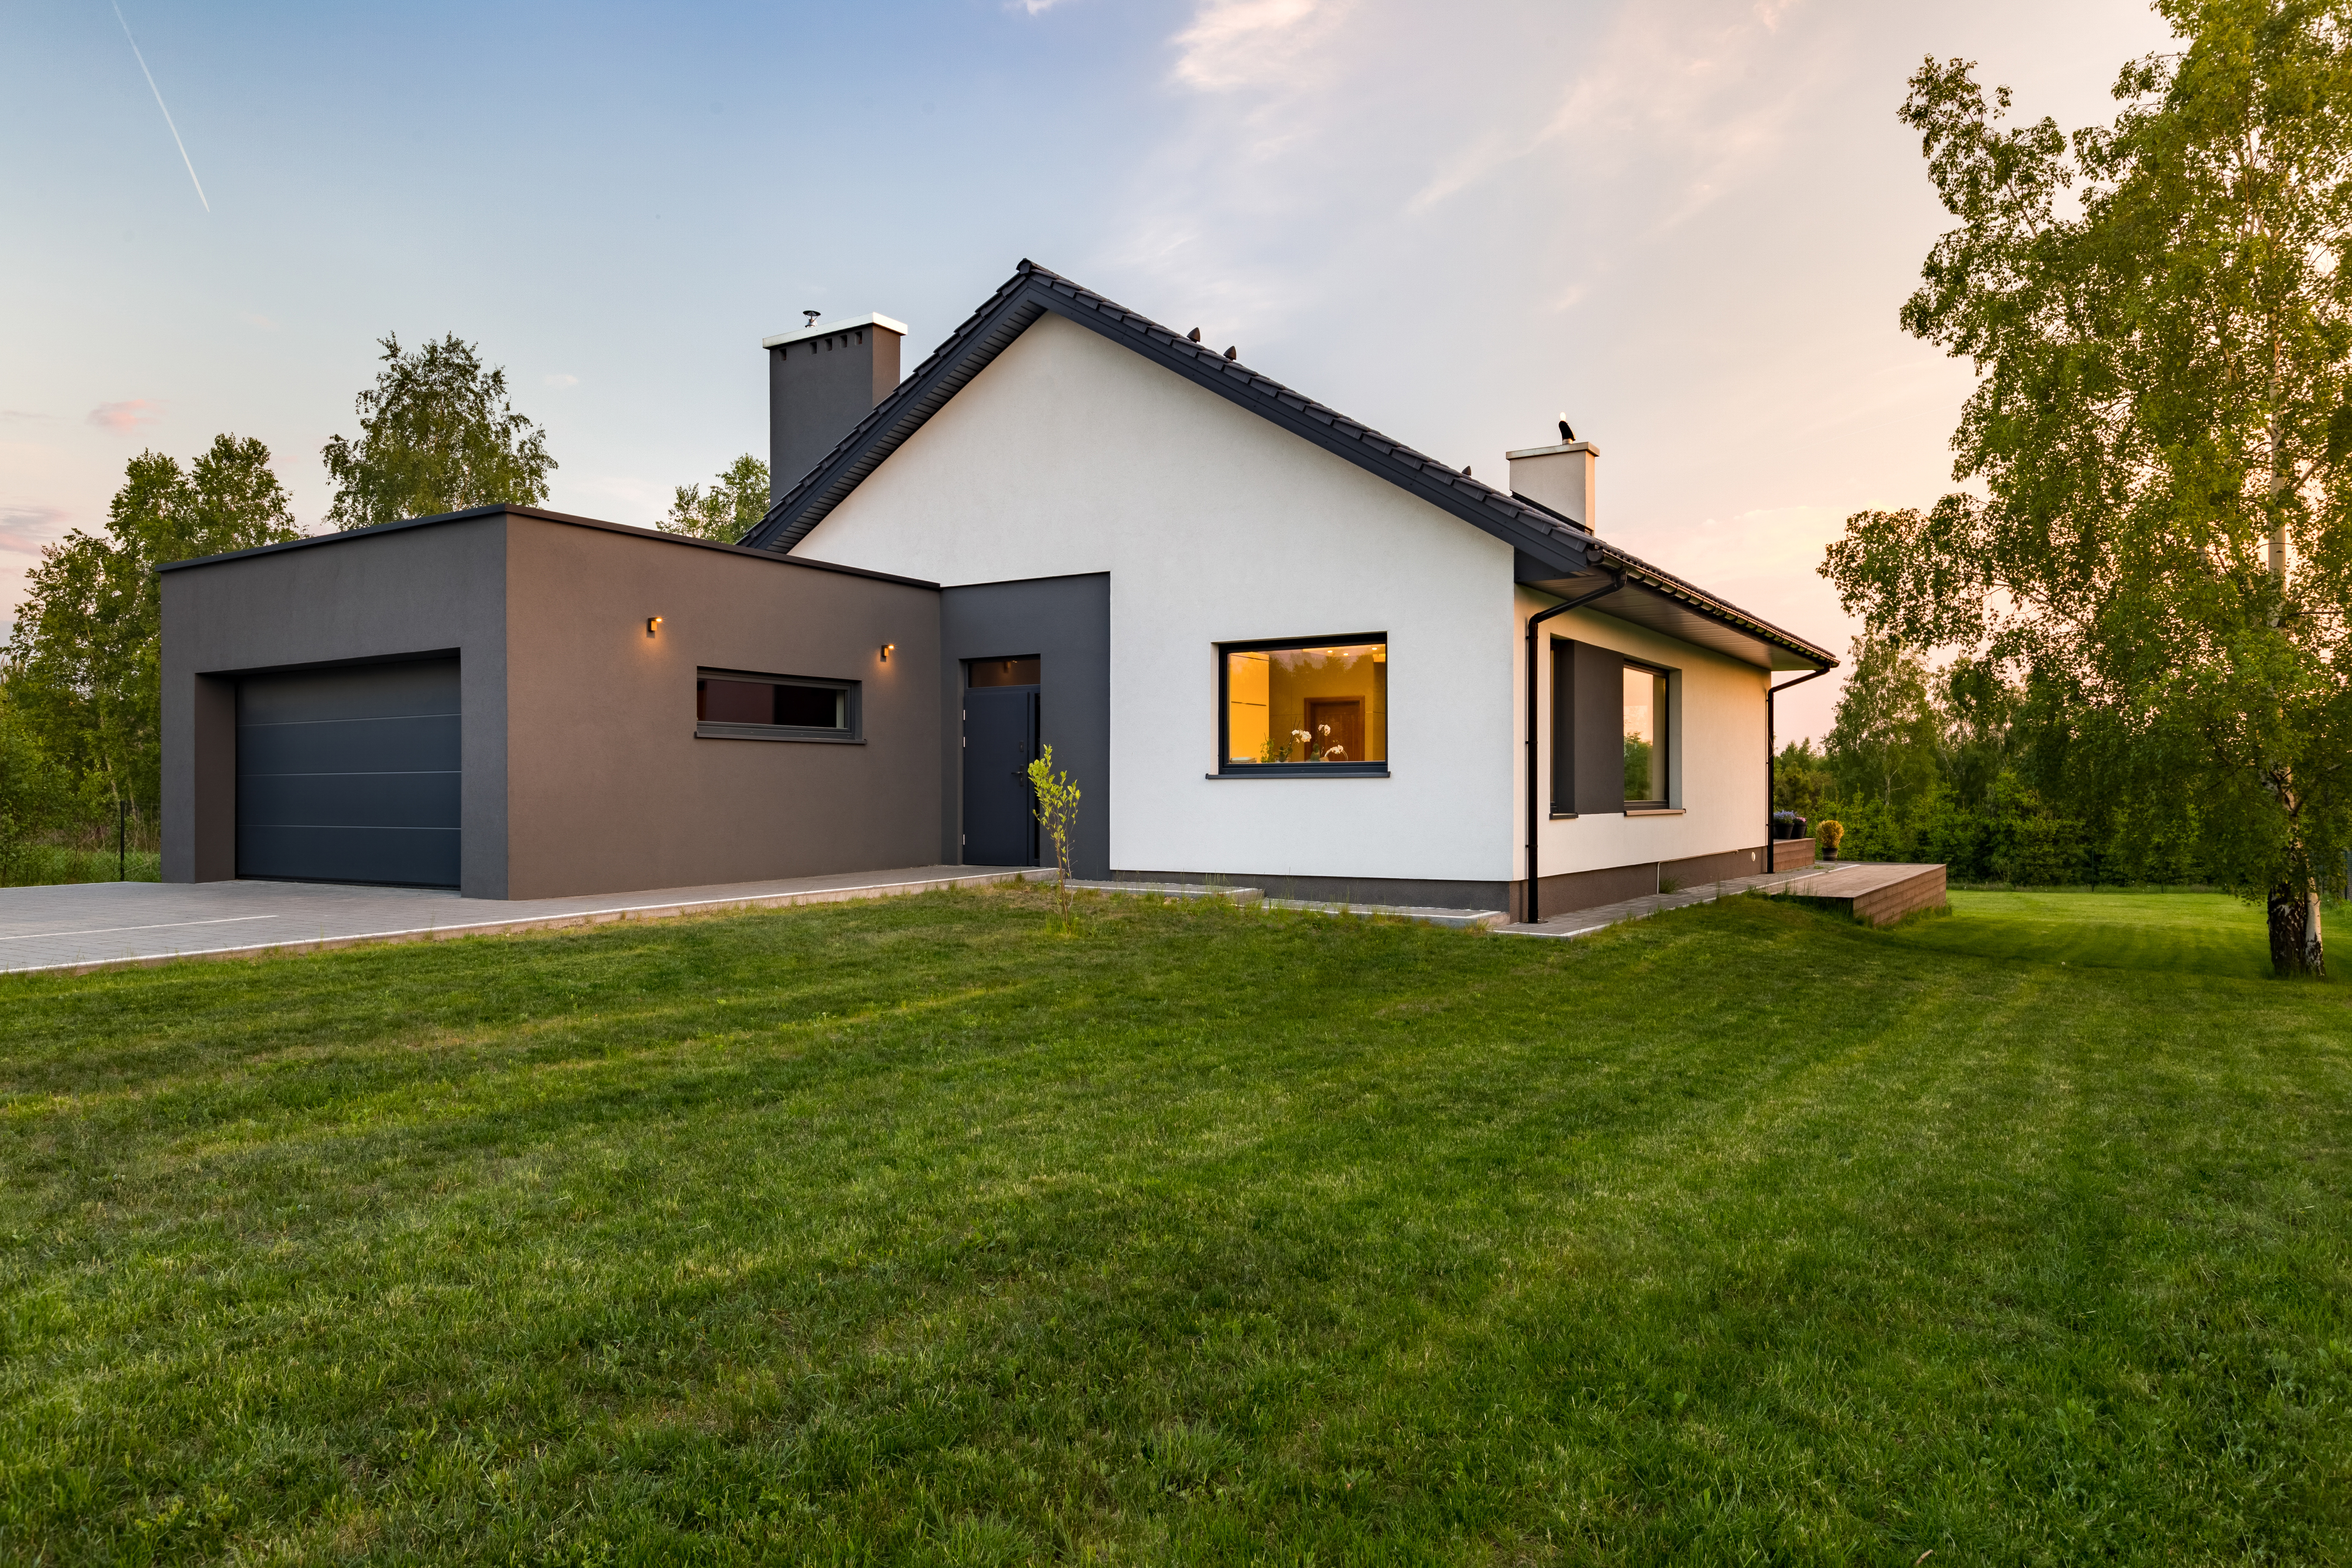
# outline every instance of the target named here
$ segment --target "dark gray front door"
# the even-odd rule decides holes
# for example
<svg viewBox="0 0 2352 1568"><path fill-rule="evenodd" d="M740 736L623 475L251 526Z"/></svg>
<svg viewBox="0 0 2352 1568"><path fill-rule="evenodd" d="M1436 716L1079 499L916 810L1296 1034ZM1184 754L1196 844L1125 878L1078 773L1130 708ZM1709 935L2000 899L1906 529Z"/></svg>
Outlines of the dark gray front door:
<svg viewBox="0 0 2352 1568"><path fill-rule="evenodd" d="M964 863L976 865L1026 866L1037 864L1036 831L1025 774L1027 763L1038 754L1039 688L1034 685L967 688L964 696L963 805Z"/></svg>
<svg viewBox="0 0 2352 1568"><path fill-rule="evenodd" d="M236 873L240 878L450 887L459 884L461 767L458 663L452 659L249 677L237 684Z"/></svg>

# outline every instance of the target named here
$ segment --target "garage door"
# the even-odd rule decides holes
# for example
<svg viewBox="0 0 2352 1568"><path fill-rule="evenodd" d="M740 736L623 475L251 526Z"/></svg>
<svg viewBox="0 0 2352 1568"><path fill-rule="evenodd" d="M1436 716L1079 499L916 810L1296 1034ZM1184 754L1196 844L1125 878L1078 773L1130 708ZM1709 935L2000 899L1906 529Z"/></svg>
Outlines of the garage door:
<svg viewBox="0 0 2352 1568"><path fill-rule="evenodd" d="M458 663L453 659L253 677L239 681L237 702L236 873L240 878L450 887L459 884L461 765Z"/></svg>

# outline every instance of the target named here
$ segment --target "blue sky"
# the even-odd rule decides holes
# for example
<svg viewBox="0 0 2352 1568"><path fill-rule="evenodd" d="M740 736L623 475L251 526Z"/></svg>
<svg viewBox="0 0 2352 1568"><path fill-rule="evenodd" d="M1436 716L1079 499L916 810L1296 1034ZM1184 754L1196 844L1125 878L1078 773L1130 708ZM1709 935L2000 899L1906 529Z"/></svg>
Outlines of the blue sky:
<svg viewBox="0 0 2352 1568"><path fill-rule="evenodd" d="M1601 527L1625 546L1839 650L1851 629L1812 567L1850 510L1930 501L1948 485L1948 438L1969 372L1899 332L1895 315L1942 219L1895 106L1923 54L1967 56L2067 127L2108 115L2116 67L2167 37L2136 0L1888 4L1862 0L1398 3L1392 0L989 0L843 5L275 5L122 0L127 20L202 183L206 209L107 0L16 0L0 24L0 607L45 542L100 523L126 460L145 447L189 458L224 429L266 440L309 528L329 500L319 450L373 378L375 339L461 333L509 372L518 406L549 427L557 508L640 524L741 450L765 452L763 335L799 322L801 309L889 314L910 323L909 367L1027 256L1154 317L1240 346L1250 363L1432 453L1499 478L1504 449L1545 439L1560 410L1601 447ZM1784 733L1823 731L1834 682L1816 682L1784 706Z"/></svg>

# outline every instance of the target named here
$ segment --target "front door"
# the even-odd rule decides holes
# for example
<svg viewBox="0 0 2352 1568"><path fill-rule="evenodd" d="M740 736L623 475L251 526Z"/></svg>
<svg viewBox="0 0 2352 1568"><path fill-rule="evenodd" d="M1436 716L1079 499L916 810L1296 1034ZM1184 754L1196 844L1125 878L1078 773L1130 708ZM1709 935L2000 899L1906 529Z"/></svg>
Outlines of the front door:
<svg viewBox="0 0 2352 1568"><path fill-rule="evenodd" d="M963 805L963 863L993 866L1038 865L1037 833L1026 776L1027 764L1039 753L1039 686L1029 685L969 686L964 693Z"/></svg>

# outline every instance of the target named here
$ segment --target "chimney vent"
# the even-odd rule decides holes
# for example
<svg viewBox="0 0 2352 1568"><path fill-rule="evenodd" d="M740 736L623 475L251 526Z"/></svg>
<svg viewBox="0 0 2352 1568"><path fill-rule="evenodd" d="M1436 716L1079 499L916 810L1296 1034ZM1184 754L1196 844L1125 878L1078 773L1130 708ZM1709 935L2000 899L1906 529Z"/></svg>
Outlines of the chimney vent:
<svg viewBox="0 0 2352 1568"><path fill-rule="evenodd" d="M801 329L762 340L770 359L771 504L786 493L899 383L901 345L907 325L877 313L833 321L814 321Z"/></svg>
<svg viewBox="0 0 2352 1568"><path fill-rule="evenodd" d="M1553 510L1591 531L1598 533L1595 481L1598 447L1589 441L1565 440L1558 444L1507 452L1509 488L1515 495ZM1568 423L1559 421L1564 431Z"/></svg>

